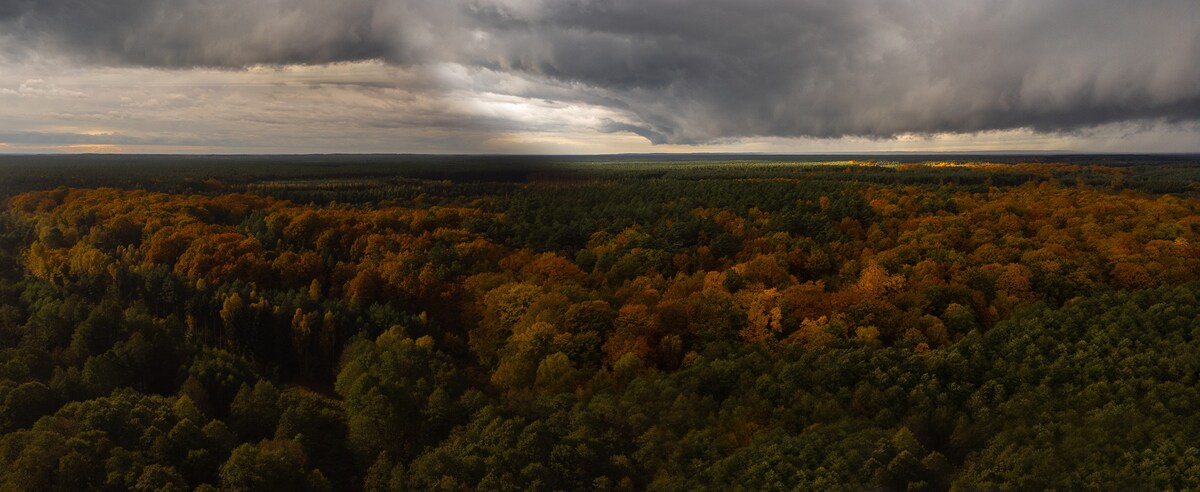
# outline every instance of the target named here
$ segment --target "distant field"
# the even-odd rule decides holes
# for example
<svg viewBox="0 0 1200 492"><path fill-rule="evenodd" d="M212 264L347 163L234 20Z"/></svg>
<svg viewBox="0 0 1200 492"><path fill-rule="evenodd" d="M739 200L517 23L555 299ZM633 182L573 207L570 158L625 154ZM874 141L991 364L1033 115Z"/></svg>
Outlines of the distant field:
<svg viewBox="0 0 1200 492"><path fill-rule="evenodd" d="M1126 186L1158 193L1181 193L1200 178L1200 155L1028 155L980 154L779 155L668 154L664 155L578 156L303 155L295 156L39 155L0 155L0 196L9 196L24 191L65 186L88 187L102 186L203 192L217 186L247 187L253 185L295 187L308 180L318 180L326 187L370 186L381 181L410 179L516 183L530 180L659 178L685 180L739 178L834 178L893 184L918 184L931 180L956 179L974 182L986 175L1007 183L1028 180L1032 174L1019 166L1006 173L1003 167L988 169L986 174L967 167L943 169L937 176L896 172L897 167L923 163L1070 164L1088 168L1099 166L1125 170L1129 175ZM1084 171L1085 179L1098 182L1094 174ZM1072 173L1055 173L1066 179L1075 179ZM852 173L836 175L849 169Z"/></svg>

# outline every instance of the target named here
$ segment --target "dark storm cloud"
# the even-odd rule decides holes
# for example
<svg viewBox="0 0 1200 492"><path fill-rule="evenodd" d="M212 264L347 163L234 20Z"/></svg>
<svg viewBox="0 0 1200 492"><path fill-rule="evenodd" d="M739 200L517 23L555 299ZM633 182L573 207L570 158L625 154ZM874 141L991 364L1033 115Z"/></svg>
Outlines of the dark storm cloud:
<svg viewBox="0 0 1200 492"><path fill-rule="evenodd" d="M407 9L407 4L371 0L0 0L0 20L9 36L33 49L70 54L78 61L93 64L135 65L174 68L197 67L239 67L256 64L312 64L373 59L403 62L420 58L422 48L406 36L427 34L437 17L430 10Z"/></svg>
<svg viewBox="0 0 1200 492"><path fill-rule="evenodd" d="M1195 121L1200 118L1200 1L1184 0L1139 2L1094 0L993 1L811 0L475 0L469 1L371 0L326 1L322 0L158 0L86 1L0 1L0 18L14 43L98 63L167 67L303 63L380 59L399 64L446 62L555 82L552 93L523 95L592 102L626 113L629 121L608 121L596 131L631 131L656 143L697 143L744 136L887 137L909 133L963 133L1018 128L1060 133L1120 121Z"/></svg>
<svg viewBox="0 0 1200 492"><path fill-rule="evenodd" d="M1030 2L762 1L718 2L616 1L548 3L539 18L521 22L518 17L493 10L479 13L508 44L498 54L504 67L579 81L613 92L627 102L645 132L664 135L670 142L701 142L724 136L891 136L903 133L967 132L1024 127L1042 131L1060 131L1117 121L1143 119L1191 120L1200 117L1200 1L1131 2L1067 1ZM591 48L604 54L588 57Z"/></svg>

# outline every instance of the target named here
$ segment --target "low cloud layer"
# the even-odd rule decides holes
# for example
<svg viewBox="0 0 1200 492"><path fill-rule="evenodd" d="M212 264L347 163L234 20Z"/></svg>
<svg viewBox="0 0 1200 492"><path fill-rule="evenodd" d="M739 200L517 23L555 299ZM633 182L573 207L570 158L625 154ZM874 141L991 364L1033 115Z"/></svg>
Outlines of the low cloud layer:
<svg viewBox="0 0 1200 492"><path fill-rule="evenodd" d="M494 103L506 97L590 108L595 115L580 122L598 134L630 133L657 144L700 144L746 138L892 138L900 135L961 134L1019 129L1035 133L1067 134L1112 124L1194 125L1200 116L1200 2L1185 0L1138 2L1107 0L994 1L789 0L261 0L0 0L0 52L10 66L51 61L83 67L243 70L261 66L312 65L371 61L426 76L391 82L399 90L453 105L476 96ZM447 110L442 126L518 130L538 126L492 104L488 121L471 123L460 107ZM40 80L7 91L32 95L55 89ZM453 80L438 79L450 66Z"/></svg>

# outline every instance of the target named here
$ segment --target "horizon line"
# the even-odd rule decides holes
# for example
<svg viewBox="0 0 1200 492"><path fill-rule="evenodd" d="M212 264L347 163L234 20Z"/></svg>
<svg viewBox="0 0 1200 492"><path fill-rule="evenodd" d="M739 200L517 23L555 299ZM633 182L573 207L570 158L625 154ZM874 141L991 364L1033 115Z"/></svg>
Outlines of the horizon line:
<svg viewBox="0 0 1200 492"><path fill-rule="evenodd" d="M460 153L387 152L323 152L277 153L216 152L210 153L121 153L87 152L70 153L32 152L0 152L0 158L11 157L221 157L391 157L638 157L735 156L768 157L789 156L882 156L947 155L970 156L975 155L1036 156L1077 155L1113 156L1183 156L1200 155L1200 150L1179 152L1106 152L1063 150L995 150L957 151L877 151L801 152L628 152L606 153L483 153L464 152Z"/></svg>

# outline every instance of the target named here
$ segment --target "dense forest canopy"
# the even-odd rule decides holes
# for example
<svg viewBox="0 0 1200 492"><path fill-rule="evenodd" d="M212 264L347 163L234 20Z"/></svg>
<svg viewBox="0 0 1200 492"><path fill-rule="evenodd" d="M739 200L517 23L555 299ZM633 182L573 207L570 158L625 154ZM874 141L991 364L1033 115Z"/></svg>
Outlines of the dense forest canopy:
<svg viewBox="0 0 1200 492"><path fill-rule="evenodd" d="M2 162L0 230L0 490L263 490L428 490L1119 489L1195 489L1200 476L1200 303L1200 163L1185 156L1155 158L1073 157L1058 160L1002 158L982 160L666 160L486 162L484 158L412 158L401 161L277 157L231 173L236 157L154 164L142 160L99 173L72 162Z"/></svg>

